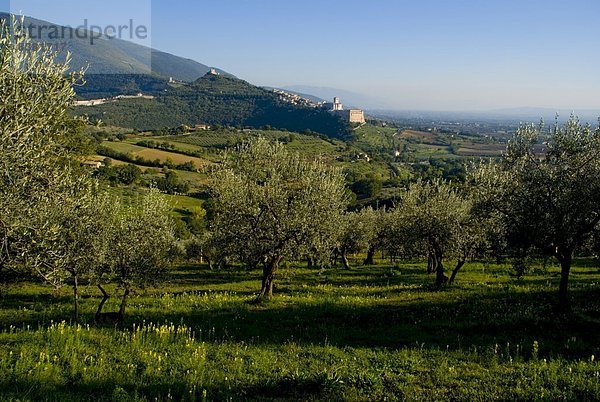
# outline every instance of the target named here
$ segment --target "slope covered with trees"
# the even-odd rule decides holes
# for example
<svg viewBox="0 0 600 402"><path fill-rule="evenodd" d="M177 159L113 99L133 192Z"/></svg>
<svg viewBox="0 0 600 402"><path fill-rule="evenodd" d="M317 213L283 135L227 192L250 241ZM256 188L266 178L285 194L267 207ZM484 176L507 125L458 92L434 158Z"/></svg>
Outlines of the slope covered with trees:
<svg viewBox="0 0 600 402"><path fill-rule="evenodd" d="M349 128L342 120L320 109L297 106L283 101L273 92L257 87L238 79L221 75L208 74L191 84L170 88L152 100L124 100L93 107L79 107L77 113L86 114L93 120L101 120L110 125L133 128L140 130L151 130L178 126L183 124L192 126L202 123L259 128L265 125L297 132L312 131L336 138L348 137Z"/></svg>
<svg viewBox="0 0 600 402"><path fill-rule="evenodd" d="M167 79L154 75L132 74L86 74L85 79L85 84L75 87L78 99L94 99L109 98L120 95L127 95L131 96L140 93L153 96L159 95L163 93L169 88Z"/></svg>

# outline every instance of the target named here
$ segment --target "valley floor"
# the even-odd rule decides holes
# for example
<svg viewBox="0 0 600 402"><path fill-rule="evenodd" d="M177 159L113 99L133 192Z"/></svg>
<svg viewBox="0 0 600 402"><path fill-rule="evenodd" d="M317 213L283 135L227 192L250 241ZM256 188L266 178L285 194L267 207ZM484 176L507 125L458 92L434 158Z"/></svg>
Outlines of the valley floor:
<svg viewBox="0 0 600 402"><path fill-rule="evenodd" d="M92 287L86 288L82 302L85 323L79 327L68 324L72 302L67 288L54 295L49 288L29 283L9 288L0 303L0 399L5 400L347 400L600 400L600 369L595 358L600 352L600 270L593 261L579 261L572 278L573 315L557 319L553 309L558 278L556 266L538 267L522 279L512 278L508 266L478 263L468 265L451 288L436 292L421 263L321 271L297 267L282 268L273 301L257 305L250 302L259 285L259 273L240 270L209 271L203 266L179 267L163 285L139 292L131 299L124 328L98 327L91 322L101 295ZM115 296L105 307L105 311L117 311L119 302Z"/></svg>

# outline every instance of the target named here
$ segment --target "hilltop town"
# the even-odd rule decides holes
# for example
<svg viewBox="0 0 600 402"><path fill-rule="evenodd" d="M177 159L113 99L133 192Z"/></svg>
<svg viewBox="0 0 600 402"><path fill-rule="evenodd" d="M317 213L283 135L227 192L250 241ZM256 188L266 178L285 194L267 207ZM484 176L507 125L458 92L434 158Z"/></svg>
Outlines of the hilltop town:
<svg viewBox="0 0 600 402"><path fill-rule="evenodd" d="M316 102L304 97L303 96L279 89L274 89L273 92L277 94L282 101L298 106L302 106L323 109L349 123L365 124L366 120L364 111L360 109L344 109L339 97L334 97L333 102Z"/></svg>

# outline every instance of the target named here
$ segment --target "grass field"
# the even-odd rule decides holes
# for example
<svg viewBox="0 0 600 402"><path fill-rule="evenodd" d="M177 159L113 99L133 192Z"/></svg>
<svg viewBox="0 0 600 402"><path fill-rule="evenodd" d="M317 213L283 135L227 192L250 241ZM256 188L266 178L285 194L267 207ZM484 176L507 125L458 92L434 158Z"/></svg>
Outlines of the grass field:
<svg viewBox="0 0 600 402"><path fill-rule="evenodd" d="M397 149L399 142L398 130L396 128L384 127L380 127L369 125L365 125L355 130L355 134L357 137L356 145L361 148L367 151L372 152L392 153Z"/></svg>
<svg viewBox="0 0 600 402"><path fill-rule="evenodd" d="M148 160L153 160L158 159L162 162L165 162L168 158L176 164L182 164L190 161L194 162L194 163L197 168L201 168L209 163L203 159L198 158L171 152L154 149L149 149L147 148L141 151L135 153L140 156Z"/></svg>
<svg viewBox="0 0 600 402"><path fill-rule="evenodd" d="M198 208L202 207L203 202L196 198L185 196L165 195L168 202L171 206L174 212L178 216L185 216L198 210Z"/></svg>
<svg viewBox="0 0 600 402"><path fill-rule="evenodd" d="M173 137L155 137L151 139L163 143L167 143L172 145L176 147L176 149L188 152L200 152L204 150L204 148L196 145L190 144L183 142L178 142L171 139ZM138 137L132 140L136 142L140 140Z"/></svg>
<svg viewBox="0 0 600 402"><path fill-rule="evenodd" d="M147 160L152 161L157 159L164 163L168 159L169 159L176 164L182 164L191 161L194 163L197 168L201 168L210 163L208 161L200 158L184 155L177 153L160 150L147 148L142 147L129 142L122 142L104 141L102 145L119 152L124 153L129 153L135 156L139 156Z"/></svg>
<svg viewBox="0 0 600 402"><path fill-rule="evenodd" d="M130 142L120 141L103 141L102 145L111 149L118 152L125 153L130 153L135 155L138 152L145 150L146 148L136 145Z"/></svg>
<svg viewBox="0 0 600 402"><path fill-rule="evenodd" d="M574 314L558 319L553 312L558 268L538 266L531 274L521 279L511 278L508 267L478 263L467 266L455 287L436 292L421 263L322 271L299 267L283 268L277 282L275 300L259 305L250 303L259 286L259 273L239 269L213 272L202 266L183 266L172 272L166 282L157 287L138 292L129 303L128 315L123 328L97 327L91 321L100 296L94 287L85 288L82 302L85 324L80 327L69 326L70 300L69 288L54 294L49 288L28 282L9 289L0 303L0 399L73 401L86 400L367 400L600 400L600 370L595 357L600 351L600 271L593 261L580 261L573 275ZM119 307L116 297L107 304L105 311L114 311Z"/></svg>

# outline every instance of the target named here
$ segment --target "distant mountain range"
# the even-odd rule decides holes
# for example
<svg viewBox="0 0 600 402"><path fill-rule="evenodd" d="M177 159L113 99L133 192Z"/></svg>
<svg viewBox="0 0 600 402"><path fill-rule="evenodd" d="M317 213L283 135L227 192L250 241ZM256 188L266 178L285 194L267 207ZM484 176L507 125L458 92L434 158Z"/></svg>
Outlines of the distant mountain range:
<svg viewBox="0 0 600 402"><path fill-rule="evenodd" d="M210 67L201 63L119 39L111 39L104 37L95 39L91 45L91 33L87 30L76 35L74 28L66 27L49 22L25 16L24 24L27 29L31 28L34 40L55 45L61 59L63 59L67 51L71 52L72 60L70 65L71 69L76 70L87 68L87 76L112 74L141 75L153 75L168 79L172 78L176 80L190 82L203 76L210 71ZM0 19L6 20L10 19L10 14L0 12ZM58 36L52 32L61 32ZM217 70L223 74L228 74L221 70Z"/></svg>

